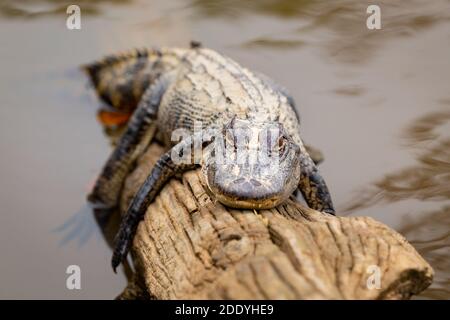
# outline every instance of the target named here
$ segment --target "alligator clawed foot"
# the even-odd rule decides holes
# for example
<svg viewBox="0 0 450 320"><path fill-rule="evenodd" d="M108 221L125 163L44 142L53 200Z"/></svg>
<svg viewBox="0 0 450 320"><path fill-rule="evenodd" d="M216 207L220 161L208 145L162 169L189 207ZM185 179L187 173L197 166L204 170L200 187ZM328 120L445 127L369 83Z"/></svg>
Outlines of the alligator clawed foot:
<svg viewBox="0 0 450 320"><path fill-rule="evenodd" d="M127 228L125 229L121 229L117 235L117 236L115 240L115 245L112 258L111 261L111 265L113 269L114 273L117 273L116 269L126 258L130 245L131 247L132 238L130 230Z"/></svg>

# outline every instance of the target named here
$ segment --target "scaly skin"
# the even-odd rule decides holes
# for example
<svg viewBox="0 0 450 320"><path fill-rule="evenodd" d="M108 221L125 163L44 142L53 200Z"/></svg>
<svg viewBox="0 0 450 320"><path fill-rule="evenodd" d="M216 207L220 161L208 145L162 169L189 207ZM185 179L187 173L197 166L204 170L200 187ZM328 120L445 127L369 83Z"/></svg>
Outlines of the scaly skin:
<svg viewBox="0 0 450 320"><path fill-rule="evenodd" d="M186 50L182 49L137 49L132 51L120 54L107 56L100 61L81 67L86 71L92 82L99 97L108 105L118 111L127 112L134 111L142 97L146 89L158 79L160 75L165 73L173 69L178 66L181 59Z"/></svg>
<svg viewBox="0 0 450 320"><path fill-rule="evenodd" d="M211 195L226 206L257 209L274 207L282 203L298 188L311 208L333 214L334 208L326 185L300 138L299 119L294 108L294 102L284 89L265 76L253 73L214 51L194 45L189 49L166 49L135 52L108 58L85 67L99 95L106 103L119 110L135 110L126 130L104 168L89 198L90 202L102 208L116 208L124 180L137 158L154 138L171 148L158 162L132 201L123 220L118 234L112 261L114 271L126 256L139 223L147 208L167 181L176 174L201 166L205 182ZM179 128L185 129L190 135L177 144L172 141L172 133ZM197 163L192 155L185 153L193 146L201 146L206 149ZM193 128L198 122L214 138L208 141ZM218 155L224 155L224 159L235 159L239 156L240 162L223 163L218 161ZM252 161L254 154L264 154L267 162ZM173 160L174 156L185 155L189 161L180 163ZM252 139L242 132L255 133ZM215 143L221 140L227 146ZM268 136L263 134L268 131L273 132Z"/></svg>

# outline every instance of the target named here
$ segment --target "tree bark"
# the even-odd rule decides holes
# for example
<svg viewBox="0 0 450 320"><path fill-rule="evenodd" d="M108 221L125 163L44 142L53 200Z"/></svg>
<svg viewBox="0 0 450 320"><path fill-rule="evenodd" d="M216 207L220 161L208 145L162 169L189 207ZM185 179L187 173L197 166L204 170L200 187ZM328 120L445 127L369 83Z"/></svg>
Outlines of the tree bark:
<svg viewBox="0 0 450 320"><path fill-rule="evenodd" d="M424 290L432 282L433 272L431 267L401 235L369 217L343 217L327 215L303 206L293 198L276 209L255 211L231 209L213 201L205 191L198 171L188 171L179 179L172 179L148 208L144 220L140 223L133 244L132 255L136 268L136 275L119 298L188 299L405 299ZM137 166L127 178L121 201L121 211L124 212L131 198L147 176L156 160L164 151L158 144L152 144L138 162ZM380 277L380 288L375 280L378 273Z"/></svg>

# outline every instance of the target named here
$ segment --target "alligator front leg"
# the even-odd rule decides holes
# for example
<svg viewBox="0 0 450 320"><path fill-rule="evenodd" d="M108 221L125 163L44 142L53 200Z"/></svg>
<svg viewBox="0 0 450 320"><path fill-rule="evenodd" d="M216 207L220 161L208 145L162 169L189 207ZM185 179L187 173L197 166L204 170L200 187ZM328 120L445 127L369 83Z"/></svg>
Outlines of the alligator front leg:
<svg viewBox="0 0 450 320"><path fill-rule="evenodd" d="M334 215L335 211L333 205L329 191L324 180L310 156L306 153L302 153L300 157L301 167L301 172L299 184L299 188L303 195L309 207L316 210L326 212Z"/></svg>
<svg viewBox="0 0 450 320"><path fill-rule="evenodd" d="M198 165L194 161L194 156L188 157L188 161L174 161L171 154L175 153L178 157L182 157L186 150L190 151L192 147L201 145L201 136L192 136L187 138L175 146L168 152L163 155L156 163L148 177L135 195L128 208L125 216L122 221L117 235L115 241L115 247L112 259L112 265L114 272L117 267L126 257L137 229L138 224L143 217L149 205L154 199L167 181L175 175L194 168Z"/></svg>
<svg viewBox="0 0 450 320"><path fill-rule="evenodd" d="M126 130L120 139L118 144L103 169L101 174L97 180L93 190L88 197L89 202L96 208L107 209L112 209L116 207L123 184L125 178L134 162L150 143L154 135L156 129L155 122L158 108L162 97L172 78L173 77L169 74L163 76L151 86L147 90L129 122Z"/></svg>

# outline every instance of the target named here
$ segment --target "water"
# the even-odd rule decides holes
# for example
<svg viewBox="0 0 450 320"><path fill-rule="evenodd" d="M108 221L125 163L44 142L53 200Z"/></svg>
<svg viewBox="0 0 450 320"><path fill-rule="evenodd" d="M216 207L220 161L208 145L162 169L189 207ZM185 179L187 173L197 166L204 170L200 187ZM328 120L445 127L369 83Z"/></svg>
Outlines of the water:
<svg viewBox="0 0 450 320"><path fill-rule="evenodd" d="M0 298L114 298L126 284L125 275L114 275L109 265L111 253L85 203L85 193L110 152L109 143L95 117L99 102L86 87L86 80L77 67L107 54L142 46L186 46L191 38L232 57L247 67L264 72L289 88L300 107L304 140L322 150L326 157L321 170L330 187L338 212L343 215L368 215L387 224L405 235L436 271L434 285L418 297L449 299L450 149L450 2L446 0L424 1L377 1L382 11L382 30L370 31L365 27L366 9L370 1L280 1L137 1L75 1L82 9L82 30L70 31L65 28L65 8L73 2L52 0L20 1L0 1L0 204ZM66 290L66 267L72 264L80 265L82 273L82 290Z"/></svg>

